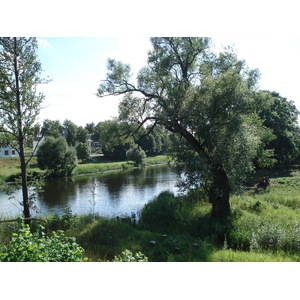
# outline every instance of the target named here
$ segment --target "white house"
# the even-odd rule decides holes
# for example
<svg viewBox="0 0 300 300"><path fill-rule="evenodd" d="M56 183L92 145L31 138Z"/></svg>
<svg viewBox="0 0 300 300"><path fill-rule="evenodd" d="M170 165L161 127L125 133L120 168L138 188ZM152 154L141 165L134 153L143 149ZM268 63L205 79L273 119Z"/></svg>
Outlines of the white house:
<svg viewBox="0 0 300 300"><path fill-rule="evenodd" d="M9 146L1 147L0 145L0 157L19 157L19 155L17 151L11 147Z"/></svg>

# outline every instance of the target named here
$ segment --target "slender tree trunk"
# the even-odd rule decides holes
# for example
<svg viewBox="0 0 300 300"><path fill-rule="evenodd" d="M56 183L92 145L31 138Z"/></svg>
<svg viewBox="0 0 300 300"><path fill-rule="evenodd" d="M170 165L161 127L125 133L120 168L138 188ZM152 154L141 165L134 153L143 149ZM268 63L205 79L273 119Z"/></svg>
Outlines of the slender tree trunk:
<svg viewBox="0 0 300 300"><path fill-rule="evenodd" d="M30 208L28 191L27 180L27 166L25 161L24 148L24 146L22 151L20 148L20 160L21 164L22 182L22 186L23 204L23 210L24 218L30 218Z"/></svg>
<svg viewBox="0 0 300 300"><path fill-rule="evenodd" d="M230 215L230 205L229 200L230 190L230 186L228 178L226 173L221 164L213 164L212 167L213 180L213 184L209 192L209 199L212 204L212 216L218 218L223 219Z"/></svg>
<svg viewBox="0 0 300 300"><path fill-rule="evenodd" d="M16 87L16 96L17 116L18 134L19 152L21 168L22 185L23 205L23 212L25 218L30 218L30 212L29 199L27 181L27 166L25 158L24 141L24 137L22 123L22 110L21 105L20 84L19 77L18 60L18 56L17 41L15 37L14 40L14 68Z"/></svg>

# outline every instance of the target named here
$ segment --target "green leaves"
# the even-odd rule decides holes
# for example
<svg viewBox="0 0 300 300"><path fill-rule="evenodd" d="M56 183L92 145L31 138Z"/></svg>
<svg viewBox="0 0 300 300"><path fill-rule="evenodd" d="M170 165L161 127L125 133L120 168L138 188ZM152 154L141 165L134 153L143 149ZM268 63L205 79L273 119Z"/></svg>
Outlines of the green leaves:
<svg viewBox="0 0 300 300"><path fill-rule="evenodd" d="M135 161L134 162L136 166L142 166L146 164L146 159L147 157L145 151L143 150L139 147L134 147L130 149L126 152L127 159L133 161Z"/></svg>
<svg viewBox="0 0 300 300"><path fill-rule="evenodd" d="M37 158L38 166L43 170L48 170L50 173L50 175L57 176L70 176L73 170L77 166L77 161L76 150L72 147L68 147L66 140L62 136L56 139L50 136L41 144L38 150L37 154Z"/></svg>
<svg viewBox="0 0 300 300"><path fill-rule="evenodd" d="M53 236L49 237L44 234L42 225L36 233L31 233L29 225L22 225L18 233L14 233L8 248L4 248L0 256L0 261L7 262L79 262L83 260L83 248L77 244L75 238L71 237L65 237L64 232L62 231L53 232Z"/></svg>
<svg viewBox="0 0 300 300"><path fill-rule="evenodd" d="M130 250L126 249L127 250L123 251L121 255L116 255L113 260L113 262L148 262L148 259L143 253L139 252L135 253L137 254L133 254Z"/></svg>
<svg viewBox="0 0 300 300"><path fill-rule="evenodd" d="M88 147L87 143L84 143L80 142L76 148L77 155L78 159L81 159L82 161L89 158L90 156L90 151Z"/></svg>
<svg viewBox="0 0 300 300"><path fill-rule="evenodd" d="M101 97L101 96L105 96L106 94L123 93L123 92L128 90L128 85L127 85L130 78L130 66L122 63L122 62L114 60L115 59L108 59L107 62L107 69L108 71L106 75L107 76L107 80L103 81L99 86L97 95Z"/></svg>

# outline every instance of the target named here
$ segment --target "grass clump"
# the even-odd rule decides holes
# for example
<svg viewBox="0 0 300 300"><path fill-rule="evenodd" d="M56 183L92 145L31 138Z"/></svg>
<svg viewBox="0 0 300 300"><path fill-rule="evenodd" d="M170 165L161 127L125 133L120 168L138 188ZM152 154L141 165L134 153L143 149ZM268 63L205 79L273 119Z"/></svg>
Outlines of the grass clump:
<svg viewBox="0 0 300 300"><path fill-rule="evenodd" d="M293 257L288 257L283 253L263 253L255 252L243 251L228 249L221 249L223 250L218 250L214 252L210 255L209 260L213 262L291 262L295 261Z"/></svg>

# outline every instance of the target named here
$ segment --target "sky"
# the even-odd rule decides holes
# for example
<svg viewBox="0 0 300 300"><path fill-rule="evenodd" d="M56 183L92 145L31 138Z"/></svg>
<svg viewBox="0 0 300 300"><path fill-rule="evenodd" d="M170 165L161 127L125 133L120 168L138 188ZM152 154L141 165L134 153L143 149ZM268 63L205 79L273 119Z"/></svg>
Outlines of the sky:
<svg viewBox="0 0 300 300"><path fill-rule="evenodd" d="M84 126L88 123L94 122L96 124L101 121L109 119L118 115L118 104L119 98L113 97L100 98L96 96L97 90L101 80L104 80L106 75L106 63L108 58L115 58L131 65L132 72L137 72L139 68L145 64L147 56L147 49L151 46L148 38L88 38L90 37L78 38L74 38L38 38L39 45L38 56L43 68L43 74L50 77L51 82L42 86L39 90L45 94L44 107L41 111L39 118L40 122L44 119L48 118L62 121L68 119L72 121L79 126Z"/></svg>
<svg viewBox="0 0 300 300"><path fill-rule="evenodd" d="M118 116L118 109L119 97L110 97L98 98L96 94L100 81L105 79L107 58L112 58L130 64L132 72L136 74L139 69L146 64L148 50L152 47L148 37L117 37L113 38L105 37L38 37L39 46L38 57L42 64L44 76L49 76L52 81L46 85L41 86L40 90L45 94L45 98L38 122L42 123L44 119L58 120L62 122L67 118L79 126L84 126L88 123L96 123ZM300 38L294 37L218 37L211 37L218 50L222 46L231 45L235 48L240 59L245 59L250 68L258 68L261 74L259 84L261 89L276 91L282 96L294 102L300 111L300 90L298 86L300 65Z"/></svg>

